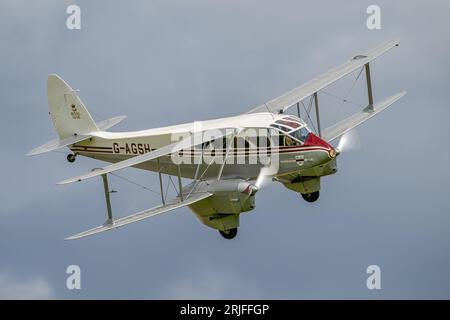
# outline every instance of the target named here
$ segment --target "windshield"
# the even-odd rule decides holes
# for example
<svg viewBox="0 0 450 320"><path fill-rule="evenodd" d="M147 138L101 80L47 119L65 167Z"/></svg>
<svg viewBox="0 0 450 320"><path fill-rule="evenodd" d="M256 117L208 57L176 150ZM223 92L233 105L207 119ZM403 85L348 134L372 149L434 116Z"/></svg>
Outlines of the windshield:
<svg viewBox="0 0 450 320"><path fill-rule="evenodd" d="M303 142L306 140L307 136L309 133L309 131L306 126L299 129L288 133L288 134L294 138Z"/></svg>
<svg viewBox="0 0 450 320"><path fill-rule="evenodd" d="M276 121L270 126L277 129L281 131L285 135L285 139L283 139L288 141L283 143L283 145L303 144L307 137L310 131L305 124L301 119L290 116Z"/></svg>

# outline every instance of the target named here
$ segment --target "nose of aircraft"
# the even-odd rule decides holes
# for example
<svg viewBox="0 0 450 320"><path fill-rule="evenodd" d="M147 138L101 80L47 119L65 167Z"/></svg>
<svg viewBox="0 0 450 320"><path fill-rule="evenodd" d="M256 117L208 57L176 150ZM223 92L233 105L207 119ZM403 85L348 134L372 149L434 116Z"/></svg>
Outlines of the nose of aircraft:
<svg viewBox="0 0 450 320"><path fill-rule="evenodd" d="M328 153L331 159L335 158L338 153L337 152L330 144L313 133L309 133L305 141L304 145L307 146L319 146L325 148Z"/></svg>

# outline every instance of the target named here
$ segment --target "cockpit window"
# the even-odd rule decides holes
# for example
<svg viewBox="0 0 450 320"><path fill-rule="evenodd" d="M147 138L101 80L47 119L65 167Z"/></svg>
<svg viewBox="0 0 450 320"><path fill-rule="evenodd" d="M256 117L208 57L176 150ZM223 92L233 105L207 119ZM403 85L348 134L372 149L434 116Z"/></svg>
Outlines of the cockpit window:
<svg viewBox="0 0 450 320"><path fill-rule="evenodd" d="M296 139L302 142L302 143L306 140L308 133L309 135L309 129L308 131L307 127L303 127L299 129L289 133L289 135L290 135Z"/></svg>
<svg viewBox="0 0 450 320"><path fill-rule="evenodd" d="M292 128L289 128L282 125L273 124L269 125L274 128L276 128L284 132L288 132L292 130Z"/></svg>
<svg viewBox="0 0 450 320"><path fill-rule="evenodd" d="M284 140L282 145L287 146L291 146L300 145L302 144L298 141L294 139L289 135L284 135Z"/></svg>
<svg viewBox="0 0 450 320"><path fill-rule="evenodd" d="M275 123L284 125L285 126L289 127L293 129L297 128L301 126L301 124L295 121L293 121L289 118L285 118L285 119L275 121Z"/></svg>
<svg viewBox="0 0 450 320"><path fill-rule="evenodd" d="M293 116L290 116L277 120L269 126L278 130L279 138L279 142L280 146L285 146L300 145L305 142L310 131L307 127L306 123L301 119Z"/></svg>

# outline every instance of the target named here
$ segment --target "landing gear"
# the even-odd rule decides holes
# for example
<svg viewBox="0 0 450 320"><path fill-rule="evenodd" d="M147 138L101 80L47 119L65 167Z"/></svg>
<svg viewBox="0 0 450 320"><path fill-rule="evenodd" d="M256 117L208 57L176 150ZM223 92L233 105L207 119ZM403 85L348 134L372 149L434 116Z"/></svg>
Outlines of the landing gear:
<svg viewBox="0 0 450 320"><path fill-rule="evenodd" d="M222 236L227 239L233 239L237 234L238 229L236 228L232 228L234 229L230 229L225 231L219 231Z"/></svg>
<svg viewBox="0 0 450 320"><path fill-rule="evenodd" d="M315 191L317 192L307 193L301 193L301 195L305 201L310 202L314 202L318 200L319 196L319 191Z"/></svg>
<svg viewBox="0 0 450 320"><path fill-rule="evenodd" d="M68 162L73 163L76 159L76 154L68 154L67 157Z"/></svg>

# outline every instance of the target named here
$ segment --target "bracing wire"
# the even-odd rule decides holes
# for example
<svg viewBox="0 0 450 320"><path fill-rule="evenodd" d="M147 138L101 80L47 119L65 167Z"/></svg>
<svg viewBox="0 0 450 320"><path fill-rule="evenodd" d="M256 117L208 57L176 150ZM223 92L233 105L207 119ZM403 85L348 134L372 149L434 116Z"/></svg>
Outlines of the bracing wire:
<svg viewBox="0 0 450 320"><path fill-rule="evenodd" d="M301 101L301 103L309 120L309 122L312 126L315 132L317 133L317 130L310 116L310 114L312 106L312 96L310 99L308 109L305 105L303 101Z"/></svg>
<svg viewBox="0 0 450 320"><path fill-rule="evenodd" d="M194 190L196 189L204 175L207 171L216 158L218 156L216 155L215 155L211 162L210 162L200 176L196 181L193 187L189 193L186 198L190 198L189 197Z"/></svg>
<svg viewBox="0 0 450 320"><path fill-rule="evenodd" d="M345 99L329 92L324 90L321 90L321 92L325 94L342 102L347 103L360 107L364 107L364 106L356 102L349 99Z"/></svg>
<svg viewBox="0 0 450 320"><path fill-rule="evenodd" d="M177 189L175 185L171 176L169 176L169 179L173 187L175 192L179 195L180 195L181 190L179 191L177 191Z"/></svg>
<svg viewBox="0 0 450 320"><path fill-rule="evenodd" d="M164 202L166 202L168 194L169 187L170 185L170 181L168 180L171 180L171 176L169 176L169 179L168 179L166 188L165 193Z"/></svg>
<svg viewBox="0 0 450 320"><path fill-rule="evenodd" d="M136 182L132 180L119 175L115 173L110 172L110 174L124 181L139 187L143 189L158 195L160 195L160 193L149 188Z"/></svg>
<svg viewBox="0 0 450 320"><path fill-rule="evenodd" d="M331 93L320 90L323 92L329 95L330 96L334 96L334 97L339 99L342 101L340 105L332 118L334 121L340 112L341 111L344 104L347 103L355 104L359 106L361 106L360 105L350 101L348 98L355 86L361 75L364 68L364 66L360 68L360 69L350 88L344 97L345 98L341 98L331 94Z"/></svg>

